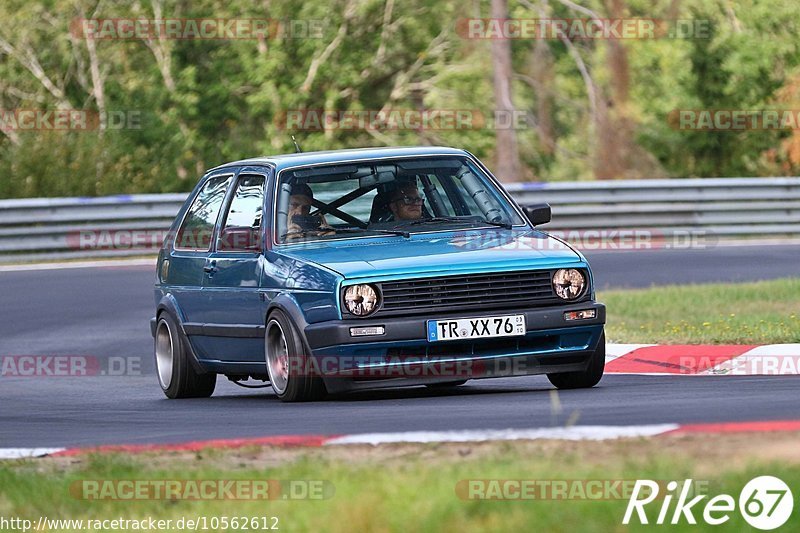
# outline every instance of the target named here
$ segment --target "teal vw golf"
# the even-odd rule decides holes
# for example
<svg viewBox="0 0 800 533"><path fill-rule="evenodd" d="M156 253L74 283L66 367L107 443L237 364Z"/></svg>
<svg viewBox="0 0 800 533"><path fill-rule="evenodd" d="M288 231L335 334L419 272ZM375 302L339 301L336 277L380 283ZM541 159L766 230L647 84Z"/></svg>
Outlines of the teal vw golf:
<svg viewBox="0 0 800 533"><path fill-rule="evenodd" d="M591 270L583 255L538 227L550 221L550 206L543 204L520 207L479 160L465 150L430 147L349 150L293 154L243 160L219 166L205 173L176 217L159 254L155 290L155 316L151 321L158 381L168 398L205 397L213 393L218 373L243 386L270 386L283 401L306 401L349 390L414 385L451 388L472 379L543 374L559 389L594 387L602 377L605 360L605 306L596 302Z"/></svg>

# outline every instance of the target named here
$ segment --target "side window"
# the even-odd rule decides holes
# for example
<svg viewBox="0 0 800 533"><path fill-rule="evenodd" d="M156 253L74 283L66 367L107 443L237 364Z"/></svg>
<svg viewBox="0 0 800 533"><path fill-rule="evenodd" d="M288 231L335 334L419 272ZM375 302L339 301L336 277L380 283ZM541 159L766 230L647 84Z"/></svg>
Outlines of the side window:
<svg viewBox="0 0 800 533"><path fill-rule="evenodd" d="M217 249L221 251L260 251L260 232L262 221L265 177L256 175L243 175L238 180L235 193L230 205L220 236Z"/></svg>
<svg viewBox="0 0 800 533"><path fill-rule="evenodd" d="M484 209L470 193L468 189L453 176L448 175L440 178L439 181L447 192L446 197L448 203L455 212L459 215L474 215L482 213ZM493 208L502 212L503 210L498 204L495 197L490 194L487 198ZM481 182L478 190L485 191L492 191Z"/></svg>
<svg viewBox="0 0 800 533"><path fill-rule="evenodd" d="M176 237L175 244L175 249L184 250L205 251L209 250L214 229L225 195L231 180L231 176L220 176L209 179L203 187L188 210Z"/></svg>
<svg viewBox="0 0 800 533"><path fill-rule="evenodd" d="M457 214L453 206L447 190L445 189L438 176L434 174L430 174L422 177L422 191L426 198L427 203L434 212L433 214L439 216L453 216ZM435 209L438 204L439 209Z"/></svg>

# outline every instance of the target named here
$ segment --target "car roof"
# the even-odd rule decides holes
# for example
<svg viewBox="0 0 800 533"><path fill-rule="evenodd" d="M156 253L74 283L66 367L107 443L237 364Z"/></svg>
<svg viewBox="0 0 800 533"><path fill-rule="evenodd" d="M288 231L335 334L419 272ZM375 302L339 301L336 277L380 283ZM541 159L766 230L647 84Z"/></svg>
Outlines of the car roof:
<svg viewBox="0 0 800 533"><path fill-rule="evenodd" d="M417 146L415 147L386 147L320 151L285 154L257 157L226 163L210 169L209 172L215 170L231 166L264 165L274 166L278 171L286 168L325 163L335 163L345 161L369 160L383 158L436 155L470 155L464 150L447 147Z"/></svg>

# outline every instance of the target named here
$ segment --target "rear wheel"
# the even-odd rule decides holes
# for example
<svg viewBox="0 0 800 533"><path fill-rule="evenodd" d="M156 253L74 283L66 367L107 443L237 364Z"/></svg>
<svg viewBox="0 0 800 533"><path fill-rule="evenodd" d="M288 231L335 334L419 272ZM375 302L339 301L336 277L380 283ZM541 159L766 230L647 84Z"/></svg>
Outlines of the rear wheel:
<svg viewBox="0 0 800 533"><path fill-rule="evenodd" d="M584 371L547 374L548 379L553 385L559 389L567 389L590 388L596 385L602 377L604 372L605 358L605 335L603 331L601 335L597 348L591 356L588 368Z"/></svg>
<svg viewBox="0 0 800 533"><path fill-rule="evenodd" d="M265 357L270 383L275 393L284 402L300 402L321 399L325 394L325 388L321 378L314 376L314 369L310 359L310 355L303 342L297 329L291 321L282 311L277 310L271 313L267 322L265 337Z"/></svg>
<svg viewBox="0 0 800 533"><path fill-rule="evenodd" d="M172 399L209 397L213 394L216 383L216 374L198 373L192 365L188 351L179 333L177 323L166 311L159 318L156 329L155 344L155 361L158 380L162 390L167 397Z"/></svg>

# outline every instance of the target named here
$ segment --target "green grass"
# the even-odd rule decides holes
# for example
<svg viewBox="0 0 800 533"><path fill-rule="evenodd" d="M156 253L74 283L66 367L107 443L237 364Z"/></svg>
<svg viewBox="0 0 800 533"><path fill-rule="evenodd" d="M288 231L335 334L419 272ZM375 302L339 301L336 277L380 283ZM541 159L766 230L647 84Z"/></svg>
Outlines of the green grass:
<svg viewBox="0 0 800 533"><path fill-rule="evenodd" d="M704 457L683 457L675 451L676 444L660 447L639 440L620 444L594 443L508 443L417 446L407 449L389 447L383 457L361 455L332 457L322 452L310 456L306 452L278 466L266 467L250 460L231 461L226 452L206 452L180 460L135 458L120 455L90 458L77 465L27 463L0 463L0 516L100 519L151 517L176 520L181 517L214 516L278 516L281 531L455 531L576 531L587 532L628 531L620 524L628 500L547 500L503 501L470 500L457 496L455 488L459 480L478 479L579 480L634 479L679 480L690 478L707 482L709 496L727 492L737 498L744 484L753 477L768 474L777 475L793 488L800 487L800 465L779 461L718 461L712 470ZM70 495L70 484L87 479L322 479L331 482L336 492L329 499L312 501L84 501ZM736 513L723 529L702 525L690 528L694 531L746 530L746 524ZM650 519L654 520L660 504L648 508ZM599 460L593 452L594 447L601 450ZM636 526L632 530L647 530L649 526ZM702 447L702 443L692 442L691 447ZM710 470L716 472L710 476L701 474ZM800 522L796 508L794 523ZM695 516L702 522L702 511Z"/></svg>
<svg viewBox="0 0 800 533"><path fill-rule="evenodd" d="M717 284L662 287L639 290L616 290L598 292L598 300L607 305L607 337L609 342L680 344L759 344L800 342L800 278L737 284Z"/></svg>

